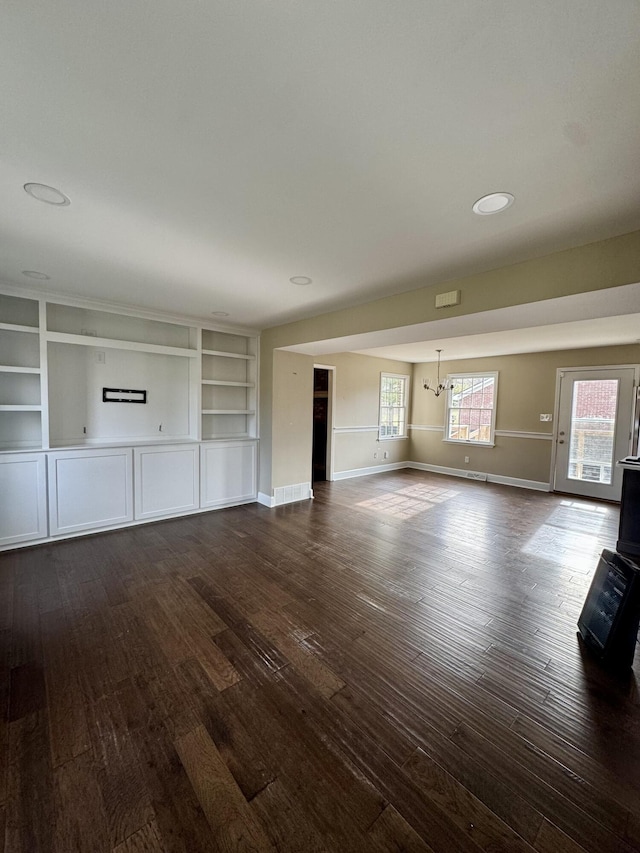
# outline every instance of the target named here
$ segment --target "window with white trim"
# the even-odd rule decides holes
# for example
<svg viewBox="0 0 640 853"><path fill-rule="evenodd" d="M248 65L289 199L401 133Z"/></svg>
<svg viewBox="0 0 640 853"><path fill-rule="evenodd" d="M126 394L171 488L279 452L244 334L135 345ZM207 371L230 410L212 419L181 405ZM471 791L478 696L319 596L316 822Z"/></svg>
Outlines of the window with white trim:
<svg viewBox="0 0 640 853"><path fill-rule="evenodd" d="M448 390L445 431L445 441L459 442L493 446L494 442L498 376L498 372L453 374L447 377L447 385L452 387Z"/></svg>
<svg viewBox="0 0 640 853"><path fill-rule="evenodd" d="M407 417L409 393L409 375L387 373L381 373L380 390L379 439L407 438Z"/></svg>

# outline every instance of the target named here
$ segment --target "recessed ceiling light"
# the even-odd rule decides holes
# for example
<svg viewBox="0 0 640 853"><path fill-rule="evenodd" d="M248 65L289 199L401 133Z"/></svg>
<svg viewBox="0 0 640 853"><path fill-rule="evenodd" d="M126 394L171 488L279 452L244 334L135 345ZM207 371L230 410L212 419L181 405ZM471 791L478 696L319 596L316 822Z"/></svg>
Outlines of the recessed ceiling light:
<svg viewBox="0 0 640 853"><path fill-rule="evenodd" d="M299 286L304 286L312 284L312 279L306 276L293 276L288 280L292 283Z"/></svg>
<svg viewBox="0 0 640 853"><path fill-rule="evenodd" d="M505 210L513 204L515 199L512 194L505 192L497 192L483 196L474 203L472 208L473 212L479 215L491 215Z"/></svg>
<svg viewBox="0 0 640 853"><path fill-rule="evenodd" d="M213 316L224 317L228 317L230 313L223 311L213 311L215 312L211 312Z"/></svg>
<svg viewBox="0 0 640 853"><path fill-rule="evenodd" d="M29 270L23 270L22 274L30 278L40 280L49 280L50 276L41 272L37 271Z"/></svg>
<svg viewBox="0 0 640 853"><path fill-rule="evenodd" d="M35 199L50 204L58 206L66 206L70 205L70 199L56 188L46 185L38 183L25 183L24 190Z"/></svg>

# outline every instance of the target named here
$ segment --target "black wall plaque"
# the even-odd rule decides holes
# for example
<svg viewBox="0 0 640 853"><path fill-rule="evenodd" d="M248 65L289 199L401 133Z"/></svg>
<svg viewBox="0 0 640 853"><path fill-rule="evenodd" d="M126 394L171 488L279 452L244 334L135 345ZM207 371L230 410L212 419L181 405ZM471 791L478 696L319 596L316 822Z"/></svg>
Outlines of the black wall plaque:
<svg viewBox="0 0 640 853"><path fill-rule="evenodd" d="M103 388L102 401L105 402L130 403L140 403L145 404L147 401L147 394L146 390Z"/></svg>

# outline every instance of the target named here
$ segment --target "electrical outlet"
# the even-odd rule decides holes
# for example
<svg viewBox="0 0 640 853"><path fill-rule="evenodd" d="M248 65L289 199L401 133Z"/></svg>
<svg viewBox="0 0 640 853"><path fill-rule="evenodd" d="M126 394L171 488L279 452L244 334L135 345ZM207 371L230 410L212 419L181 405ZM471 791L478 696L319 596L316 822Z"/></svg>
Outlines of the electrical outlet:
<svg viewBox="0 0 640 853"><path fill-rule="evenodd" d="M374 459L378 459L378 452L376 452L378 451L374 452L373 457Z"/></svg>
<svg viewBox="0 0 640 853"><path fill-rule="evenodd" d="M467 465L470 461L470 457L469 456L465 456L464 459L464 461Z"/></svg>
<svg viewBox="0 0 640 853"><path fill-rule="evenodd" d="M546 413L545 414L541 413L539 417L541 422L551 422L552 420L552 414Z"/></svg>
<svg viewBox="0 0 640 853"><path fill-rule="evenodd" d="M99 351L95 352L95 362L98 364L105 364L106 360L106 355L104 351Z"/></svg>

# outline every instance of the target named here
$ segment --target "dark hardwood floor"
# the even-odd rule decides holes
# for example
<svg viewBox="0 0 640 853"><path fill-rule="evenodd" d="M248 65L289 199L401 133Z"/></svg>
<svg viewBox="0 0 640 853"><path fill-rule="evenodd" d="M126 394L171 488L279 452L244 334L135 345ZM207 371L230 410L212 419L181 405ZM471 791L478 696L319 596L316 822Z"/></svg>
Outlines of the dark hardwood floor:
<svg viewBox="0 0 640 853"><path fill-rule="evenodd" d="M2 638L0 832L6 853L114 853L226 851L380 851L600 853L640 850L640 724L637 671L624 681L605 674L582 653L576 638L576 622L601 549L615 545L618 513L615 506L408 471L317 485L316 500L270 510L254 504L0 555L0 634Z"/></svg>

